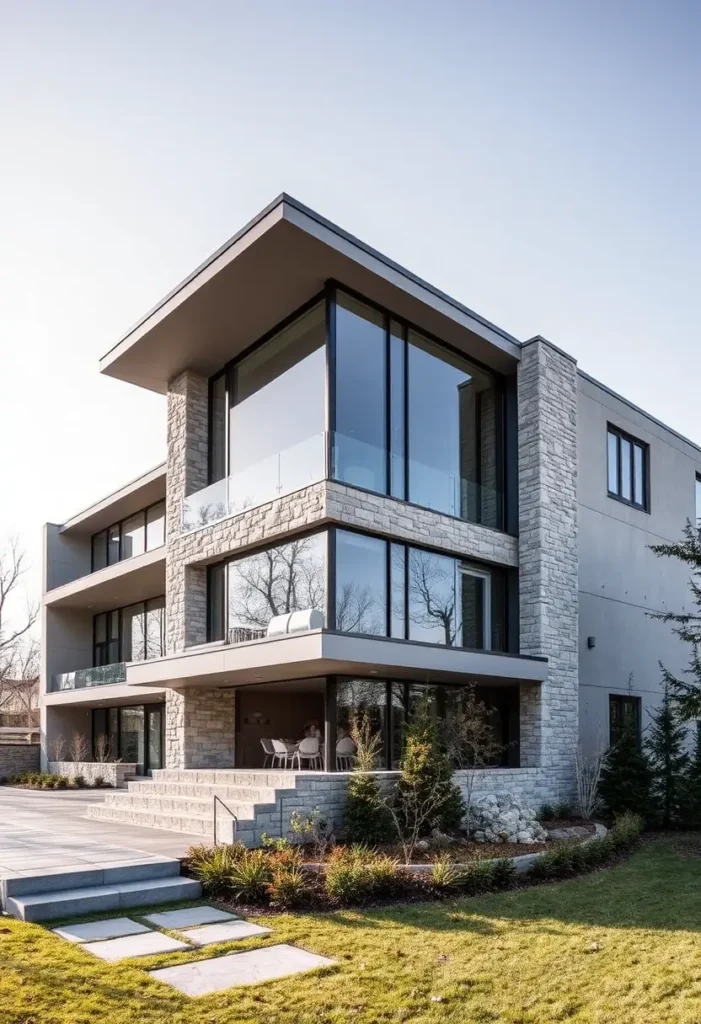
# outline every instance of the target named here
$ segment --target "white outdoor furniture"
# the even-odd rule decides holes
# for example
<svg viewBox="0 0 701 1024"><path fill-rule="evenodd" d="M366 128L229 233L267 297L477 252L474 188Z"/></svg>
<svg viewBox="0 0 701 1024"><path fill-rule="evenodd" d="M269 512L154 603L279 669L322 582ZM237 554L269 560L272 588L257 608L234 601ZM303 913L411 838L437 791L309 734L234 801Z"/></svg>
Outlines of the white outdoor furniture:
<svg viewBox="0 0 701 1024"><path fill-rule="evenodd" d="M268 767L273 765L275 756L275 750L270 739L268 738L262 738L259 740L264 751L264 761L263 768Z"/></svg>
<svg viewBox="0 0 701 1024"><path fill-rule="evenodd" d="M284 741L277 739L272 739L271 744L273 748L272 763L273 767L277 766L284 768L290 767L290 759L293 755L288 746Z"/></svg>
<svg viewBox="0 0 701 1024"><path fill-rule="evenodd" d="M307 737L301 740L295 751L292 755L292 768L296 759L298 769L301 770L301 762L305 761L308 766L321 769L323 765L319 739L315 737Z"/></svg>
<svg viewBox="0 0 701 1024"><path fill-rule="evenodd" d="M356 744L350 736L345 736L338 741L336 748L336 764L337 770L344 771L351 771L354 765L356 750Z"/></svg>

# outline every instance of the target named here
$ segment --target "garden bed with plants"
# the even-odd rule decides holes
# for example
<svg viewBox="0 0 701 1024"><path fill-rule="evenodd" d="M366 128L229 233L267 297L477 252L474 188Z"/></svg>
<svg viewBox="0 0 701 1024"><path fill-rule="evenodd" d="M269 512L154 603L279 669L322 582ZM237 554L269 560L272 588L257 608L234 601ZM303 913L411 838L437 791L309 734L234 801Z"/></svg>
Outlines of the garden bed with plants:
<svg viewBox="0 0 701 1024"><path fill-rule="evenodd" d="M583 842L562 842L543 852L533 862L526 873L517 875L513 858L483 859L457 864L445 853L433 862L429 870L415 872L397 858L362 844L331 845L316 867L305 862L305 848L285 840L269 840L268 845L258 849L248 849L239 844L194 847L189 850L184 866L187 874L201 881L206 895L240 912L260 913L282 909L333 910L348 907L433 900L460 895L478 895L573 876L607 864L633 849L640 839L643 824L638 816L624 814L606 834Z"/></svg>
<svg viewBox="0 0 701 1024"><path fill-rule="evenodd" d="M95 788L111 788L110 784L97 774L89 783L82 774L77 774L71 777L49 773L39 772L26 772L15 776L10 779L0 779L0 785L6 785L16 788L39 790L57 790Z"/></svg>

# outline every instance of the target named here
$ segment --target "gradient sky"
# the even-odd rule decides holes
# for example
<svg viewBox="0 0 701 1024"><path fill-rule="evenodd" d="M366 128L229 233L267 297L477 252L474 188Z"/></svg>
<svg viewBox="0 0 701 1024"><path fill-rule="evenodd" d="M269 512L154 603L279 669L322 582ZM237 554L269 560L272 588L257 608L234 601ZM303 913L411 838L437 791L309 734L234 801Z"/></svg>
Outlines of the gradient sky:
<svg viewBox="0 0 701 1024"><path fill-rule="evenodd" d="M38 586L41 525L67 517L164 459L165 399L97 374L97 361L141 314L283 189L520 338L540 333L574 355L582 368L697 442L701 442L701 4L696 0L523 0L284 2L0 0L0 536L17 532L36 566L29 584Z"/></svg>

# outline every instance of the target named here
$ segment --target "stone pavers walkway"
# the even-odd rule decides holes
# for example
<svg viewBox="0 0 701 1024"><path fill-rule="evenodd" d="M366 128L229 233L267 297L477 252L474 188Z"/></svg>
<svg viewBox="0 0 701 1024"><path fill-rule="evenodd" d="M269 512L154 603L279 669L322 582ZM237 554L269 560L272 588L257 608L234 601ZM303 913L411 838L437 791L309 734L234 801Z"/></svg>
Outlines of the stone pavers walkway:
<svg viewBox="0 0 701 1024"><path fill-rule="evenodd" d="M54 934L72 943L79 943L84 950L107 961L112 961L171 952L192 951L196 948L270 934L271 930L208 906L197 906L145 916L144 921L175 931L175 936L123 917L63 926L54 929ZM204 995L237 986L281 978L332 964L333 960L287 944L280 944L157 969L147 972L155 979L170 985L189 996ZM215 922L188 929L187 925L204 921Z"/></svg>
<svg viewBox="0 0 701 1024"><path fill-rule="evenodd" d="M2 786L0 790L0 879L135 863L145 863L165 857L182 858L191 844L202 843L203 837L84 818L85 810L88 804L99 802L103 797L100 791L90 790L69 791L36 791Z"/></svg>

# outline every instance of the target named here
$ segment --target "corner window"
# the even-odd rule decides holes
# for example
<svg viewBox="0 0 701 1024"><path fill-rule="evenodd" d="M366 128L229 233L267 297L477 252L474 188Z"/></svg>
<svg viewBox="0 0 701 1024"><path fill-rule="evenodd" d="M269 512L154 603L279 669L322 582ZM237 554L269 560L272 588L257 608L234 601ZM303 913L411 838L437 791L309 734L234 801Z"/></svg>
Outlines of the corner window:
<svg viewBox="0 0 701 1024"><path fill-rule="evenodd" d="M649 485L648 478L649 450L646 444L609 425L607 437L608 469L608 492L609 496L645 511L649 510Z"/></svg>
<svg viewBox="0 0 701 1024"><path fill-rule="evenodd" d="M614 745L621 740L624 735L631 732L640 740L641 711L641 701L639 697L615 695L609 695L609 711L610 745Z"/></svg>

